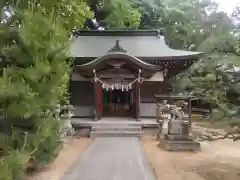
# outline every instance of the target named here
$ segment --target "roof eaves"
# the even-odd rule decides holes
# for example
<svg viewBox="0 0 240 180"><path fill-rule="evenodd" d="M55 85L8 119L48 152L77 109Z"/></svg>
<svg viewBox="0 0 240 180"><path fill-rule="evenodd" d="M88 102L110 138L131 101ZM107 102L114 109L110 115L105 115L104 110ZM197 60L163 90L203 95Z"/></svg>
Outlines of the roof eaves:
<svg viewBox="0 0 240 180"><path fill-rule="evenodd" d="M77 65L78 67L86 69L86 68L90 68L97 65L99 63L104 60L111 58L121 57L131 60L133 62L134 62L139 65L150 70L150 69L153 70L157 70L157 67L156 66L143 61L142 60L130 55L126 53L118 52L111 52L101 57L99 57L89 62L83 64L79 64Z"/></svg>
<svg viewBox="0 0 240 180"><path fill-rule="evenodd" d="M199 55L195 55L179 56L164 56L166 57L158 56L154 57L148 56L150 57L145 56L137 57L135 57L142 60L157 61L163 61L178 60L194 60L199 58L201 54L197 54ZM74 57L80 60L81 59L87 59L92 60L97 58L99 57ZM71 57L75 58L72 56L71 56Z"/></svg>
<svg viewBox="0 0 240 180"><path fill-rule="evenodd" d="M147 57L136 57L143 60L153 60L162 61L177 60L189 60L198 59L201 55L205 54L201 52L195 52L192 54L187 55L173 56L161 56L149 57L151 56Z"/></svg>

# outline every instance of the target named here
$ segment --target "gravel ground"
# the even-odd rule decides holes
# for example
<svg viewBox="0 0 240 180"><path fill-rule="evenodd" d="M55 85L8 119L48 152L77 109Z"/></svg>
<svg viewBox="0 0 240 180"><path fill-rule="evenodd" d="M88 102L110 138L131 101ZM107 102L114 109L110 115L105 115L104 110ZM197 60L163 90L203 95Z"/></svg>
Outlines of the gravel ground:
<svg viewBox="0 0 240 180"><path fill-rule="evenodd" d="M230 140L222 140L211 142L201 142L202 151L196 153L190 152L168 152L163 150L158 147L158 143L153 136L149 136L142 139L142 143L144 148L147 153L150 163L155 174L158 180L222 180L240 180L240 143L233 142Z"/></svg>

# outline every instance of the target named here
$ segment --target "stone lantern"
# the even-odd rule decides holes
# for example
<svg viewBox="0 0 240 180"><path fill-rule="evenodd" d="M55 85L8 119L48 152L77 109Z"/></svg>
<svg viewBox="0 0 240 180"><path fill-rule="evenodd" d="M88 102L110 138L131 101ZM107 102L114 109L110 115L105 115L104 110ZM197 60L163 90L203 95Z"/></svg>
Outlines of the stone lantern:
<svg viewBox="0 0 240 180"><path fill-rule="evenodd" d="M70 121L72 117L75 114L73 113L74 107L69 103L59 108L63 111L63 114L60 115L60 119L64 121L64 124L62 130L66 137L67 136L73 136L75 133L74 128L72 126L71 121Z"/></svg>

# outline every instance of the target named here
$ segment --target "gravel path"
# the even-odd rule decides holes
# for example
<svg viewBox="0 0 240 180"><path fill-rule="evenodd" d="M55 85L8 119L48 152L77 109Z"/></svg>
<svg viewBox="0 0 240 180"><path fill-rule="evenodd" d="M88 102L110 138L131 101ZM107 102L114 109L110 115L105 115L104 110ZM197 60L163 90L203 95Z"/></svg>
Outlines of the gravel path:
<svg viewBox="0 0 240 180"><path fill-rule="evenodd" d="M81 157L77 158L76 161L68 171L62 178L61 180L155 180L153 172L148 162L147 157L144 151L138 138L130 137L125 138L123 137L115 137L103 138L97 137L92 143Z"/></svg>

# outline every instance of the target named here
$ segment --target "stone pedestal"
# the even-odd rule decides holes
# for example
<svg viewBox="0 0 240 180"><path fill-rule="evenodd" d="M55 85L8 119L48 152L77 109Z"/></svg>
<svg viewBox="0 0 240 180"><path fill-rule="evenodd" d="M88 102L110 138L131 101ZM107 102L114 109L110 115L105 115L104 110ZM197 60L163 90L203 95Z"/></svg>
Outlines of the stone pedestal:
<svg viewBox="0 0 240 180"><path fill-rule="evenodd" d="M200 143L189 139L190 140L170 140L164 139L166 138L162 136L161 135L160 140L159 146L164 149L168 151L198 151L202 148L200 148Z"/></svg>
<svg viewBox="0 0 240 180"><path fill-rule="evenodd" d="M71 124L70 120L71 116L70 118L69 115L62 115L61 118L64 122L65 120L62 130L62 132L65 133L65 136L73 136L75 132L75 131Z"/></svg>
<svg viewBox="0 0 240 180"><path fill-rule="evenodd" d="M61 120L65 121L63 126L61 130L61 140L63 144L63 147L67 147L73 138L74 134L75 136L75 131L71 124L70 119L68 116L64 117L64 114L61 118Z"/></svg>
<svg viewBox="0 0 240 180"><path fill-rule="evenodd" d="M168 133L165 133L160 136L159 141L160 141L159 146L164 149L170 151L199 151L200 149L200 143L193 140L189 135L188 127L188 123L183 121L177 120L173 120L168 122Z"/></svg>

